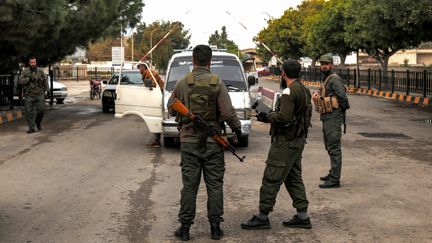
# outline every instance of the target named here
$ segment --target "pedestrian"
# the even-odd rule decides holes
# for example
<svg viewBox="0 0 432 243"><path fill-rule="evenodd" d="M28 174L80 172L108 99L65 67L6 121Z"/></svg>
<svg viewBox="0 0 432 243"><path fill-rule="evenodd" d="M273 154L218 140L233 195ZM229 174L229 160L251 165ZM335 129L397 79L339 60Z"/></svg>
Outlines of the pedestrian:
<svg viewBox="0 0 432 243"><path fill-rule="evenodd" d="M271 224L268 214L273 211L273 208L276 202L276 198L282 184L284 184L292 200L292 206L297 209L297 214L291 219L282 223L284 227L295 228L303 228L310 229L312 226L307 211L309 203L306 196L305 187L302 178L302 168L301 164L302 154L305 145L306 139L305 139L309 125L306 121L306 117L307 113L311 114L311 95L309 89L302 84L299 79L301 67L300 62L293 60L288 60L283 63L282 68L281 78L282 95L277 99L274 111L268 113L264 112L259 112L257 116L258 121L271 124L270 132L271 136L271 144L266 162L266 166L263 175L259 198L259 212L246 222L241 224L241 228L249 230L258 229L271 229Z"/></svg>
<svg viewBox="0 0 432 243"><path fill-rule="evenodd" d="M25 112L27 124L29 129L26 133L35 133L35 127L41 132L42 128L41 122L44 115L45 103L45 93L49 90L47 78L43 70L37 67L37 59L33 56L29 58L28 67L24 68L19 78L19 84L23 87L25 99Z"/></svg>
<svg viewBox="0 0 432 243"><path fill-rule="evenodd" d="M325 147L330 157L330 161L331 167L327 175L320 177L320 180L324 182L319 185L320 188L340 188L340 181L342 165L341 136L342 135L341 128L342 123L345 127L345 111L350 108L344 85L340 77L333 71L333 58L330 53L321 56L319 60L320 64L320 69L324 76L323 83L318 94L314 91L313 98L316 110L320 113L320 119L323 125L322 129Z"/></svg>
<svg viewBox="0 0 432 243"><path fill-rule="evenodd" d="M183 187L181 191L180 208L178 216L181 225L175 232L175 236L181 240L189 240L189 230L194 221L196 210L196 199L202 173L206 185L208 197L207 206L207 215L210 225L212 239L219 240L223 234L219 223L223 221L223 185L225 166L223 148L199 128L193 126L193 122L185 117L181 117L170 110L171 115L175 115L180 128L181 156L181 166ZM184 104L191 111L205 120L215 129L222 131L223 122L226 122L238 137L242 137L241 124L232 105L231 100L226 87L217 75L210 73L210 64L212 56L212 49L206 45L197 45L193 50L193 70L177 83L170 98L170 102L176 98Z"/></svg>
<svg viewBox="0 0 432 243"><path fill-rule="evenodd" d="M146 63L141 63L137 65L139 66L138 67L142 76L142 77L143 82L144 80L148 79L152 80L153 87L156 87L156 83L157 83L161 91L162 92L163 92L164 82L156 71L148 68L148 64ZM146 145L148 146L146 147L155 148L160 148L161 146L160 140L161 138L161 134L159 133L155 133L154 136L154 140Z"/></svg>

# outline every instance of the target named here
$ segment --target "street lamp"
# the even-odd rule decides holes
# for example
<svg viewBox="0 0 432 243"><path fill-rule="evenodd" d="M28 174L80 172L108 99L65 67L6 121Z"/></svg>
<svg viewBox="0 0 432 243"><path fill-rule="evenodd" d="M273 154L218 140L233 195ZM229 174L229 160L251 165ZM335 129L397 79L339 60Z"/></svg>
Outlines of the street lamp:
<svg viewBox="0 0 432 243"><path fill-rule="evenodd" d="M159 29L159 27L158 27L154 29L153 29L150 34L150 51L153 47L152 42L152 36L153 32ZM153 51L152 53L151 51L150 56L150 61L151 59L150 64L150 68L152 65L153 60L152 55Z"/></svg>

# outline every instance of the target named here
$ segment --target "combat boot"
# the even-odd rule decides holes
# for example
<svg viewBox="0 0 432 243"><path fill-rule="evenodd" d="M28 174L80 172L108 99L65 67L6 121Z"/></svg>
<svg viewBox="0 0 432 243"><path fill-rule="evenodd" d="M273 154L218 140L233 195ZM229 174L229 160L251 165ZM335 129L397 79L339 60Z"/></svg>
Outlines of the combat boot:
<svg viewBox="0 0 432 243"><path fill-rule="evenodd" d="M223 232L221 228L220 227L220 223L218 222L216 223L211 223L211 239L216 240L220 240L222 238L223 234Z"/></svg>
<svg viewBox="0 0 432 243"><path fill-rule="evenodd" d="M241 228L244 229L252 230L255 229L270 229L271 227L270 220L267 218L266 220L262 220L256 215L254 215L251 219L246 222L241 224Z"/></svg>
<svg viewBox="0 0 432 243"><path fill-rule="evenodd" d="M328 174L328 175L320 177L321 182L322 181L326 181L330 180L330 174Z"/></svg>
<svg viewBox="0 0 432 243"><path fill-rule="evenodd" d="M190 224L182 224L175 232L175 236L182 241L186 241L190 240L189 229L190 231Z"/></svg>
<svg viewBox="0 0 432 243"><path fill-rule="evenodd" d="M303 220L302 220L296 215L294 215L294 216L291 220L287 221L283 221L283 226L291 228L298 228L311 229L312 227L311 222L309 217Z"/></svg>
<svg viewBox="0 0 432 243"><path fill-rule="evenodd" d="M332 179L330 179L320 184L319 187L324 189L331 188L340 188L340 182L338 179L337 181Z"/></svg>
<svg viewBox="0 0 432 243"><path fill-rule="evenodd" d="M27 132L28 134L35 133L35 129L33 128L29 128L29 130Z"/></svg>

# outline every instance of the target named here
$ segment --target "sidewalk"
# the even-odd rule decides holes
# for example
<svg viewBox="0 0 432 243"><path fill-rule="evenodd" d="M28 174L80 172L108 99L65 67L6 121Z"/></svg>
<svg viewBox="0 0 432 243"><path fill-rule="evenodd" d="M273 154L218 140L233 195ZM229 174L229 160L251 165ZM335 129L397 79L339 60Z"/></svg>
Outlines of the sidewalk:
<svg viewBox="0 0 432 243"><path fill-rule="evenodd" d="M65 80L59 82L63 84L68 88L68 97L71 97L76 96L82 94L88 93L90 89L89 82L89 80L81 80L77 82L76 80ZM5 123L12 122L25 116L24 107L25 106L14 106L13 110L9 110L9 106L2 108L1 106L0 109L0 125Z"/></svg>

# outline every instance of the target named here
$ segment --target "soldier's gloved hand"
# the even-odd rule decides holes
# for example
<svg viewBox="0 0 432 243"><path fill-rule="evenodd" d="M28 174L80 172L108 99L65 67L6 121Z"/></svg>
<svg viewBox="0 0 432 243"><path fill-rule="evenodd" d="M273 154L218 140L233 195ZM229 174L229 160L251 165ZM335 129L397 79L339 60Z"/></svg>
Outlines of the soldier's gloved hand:
<svg viewBox="0 0 432 243"><path fill-rule="evenodd" d="M258 121L260 121L265 123L269 123L268 117L268 113L264 112L259 112L256 116Z"/></svg>

